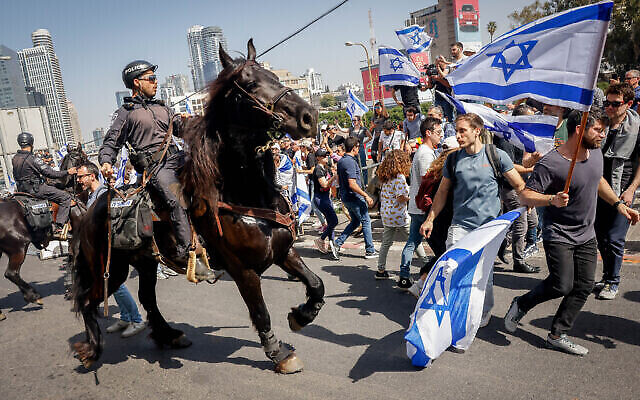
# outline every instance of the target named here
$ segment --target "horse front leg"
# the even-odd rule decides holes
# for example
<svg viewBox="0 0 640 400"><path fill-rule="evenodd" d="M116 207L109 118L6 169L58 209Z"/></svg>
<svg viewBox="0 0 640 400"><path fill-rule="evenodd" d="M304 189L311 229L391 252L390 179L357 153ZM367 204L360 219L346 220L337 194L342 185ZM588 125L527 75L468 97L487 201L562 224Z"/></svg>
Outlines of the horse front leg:
<svg viewBox="0 0 640 400"><path fill-rule="evenodd" d="M146 259L134 264L139 274L139 286L138 297L141 304L147 312L147 318L152 332L150 336L159 347L166 346L173 348L185 348L191 346L192 343L181 330L171 328L162 315L157 305L156 290L157 276L156 271L158 262L154 259Z"/></svg>
<svg viewBox="0 0 640 400"><path fill-rule="evenodd" d="M94 362L98 360L103 350L103 344L101 331L96 317L99 300L94 300L80 306L80 311L84 320L86 336L86 342L75 342L72 347L78 358L82 363L84 367L88 369L92 366Z"/></svg>
<svg viewBox="0 0 640 400"><path fill-rule="evenodd" d="M303 363L296 355L294 351L277 339L271 328L270 317L262 295L261 288L260 278L254 270L237 268L241 271L238 273L231 273L236 271L229 271L234 279L242 297L246 304L253 324L257 329L265 354L275 365L275 371L279 373L287 374L299 372L303 369Z"/></svg>
<svg viewBox="0 0 640 400"><path fill-rule="evenodd" d="M30 285L21 278L20 273L21 267L25 260L28 243L21 248L18 253L8 254L9 260L7 268L4 275L7 279L17 285L22 293L24 298L27 303L34 303L42 305L41 295Z"/></svg>
<svg viewBox="0 0 640 400"><path fill-rule="evenodd" d="M295 249L291 248L288 253L284 262L279 265L284 271L300 279L306 287L307 301L299 306L292 308L292 310L288 315L289 326L292 331L298 331L313 321L317 316L324 303L324 286L322 280L308 268Z"/></svg>

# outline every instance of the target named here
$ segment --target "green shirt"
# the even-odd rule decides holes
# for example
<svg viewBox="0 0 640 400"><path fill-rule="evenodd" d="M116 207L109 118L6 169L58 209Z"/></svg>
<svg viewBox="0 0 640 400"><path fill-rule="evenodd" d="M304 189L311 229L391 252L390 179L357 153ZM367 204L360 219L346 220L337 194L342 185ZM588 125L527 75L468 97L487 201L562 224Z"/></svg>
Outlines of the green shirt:
<svg viewBox="0 0 640 400"><path fill-rule="evenodd" d="M556 148L560 146L565 143L568 139L568 132L567 128L566 119L562 121L560 126L555 130L554 139L554 145Z"/></svg>

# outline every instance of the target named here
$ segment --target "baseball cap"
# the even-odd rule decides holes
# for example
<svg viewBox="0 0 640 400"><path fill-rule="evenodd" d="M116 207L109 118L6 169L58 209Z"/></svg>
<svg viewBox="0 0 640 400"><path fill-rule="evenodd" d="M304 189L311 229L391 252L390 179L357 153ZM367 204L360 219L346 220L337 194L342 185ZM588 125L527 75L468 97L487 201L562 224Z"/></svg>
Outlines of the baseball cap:
<svg viewBox="0 0 640 400"><path fill-rule="evenodd" d="M323 148L319 148L315 153L315 156L318 157L324 157L328 156L328 152L324 149Z"/></svg>
<svg viewBox="0 0 640 400"><path fill-rule="evenodd" d="M276 143L274 143L271 145L271 149L275 149L280 150L280 146Z"/></svg>
<svg viewBox="0 0 640 400"><path fill-rule="evenodd" d="M450 149L458 148L459 146L459 144L455 136L450 136L446 138L445 137L443 144L443 148L447 150Z"/></svg>

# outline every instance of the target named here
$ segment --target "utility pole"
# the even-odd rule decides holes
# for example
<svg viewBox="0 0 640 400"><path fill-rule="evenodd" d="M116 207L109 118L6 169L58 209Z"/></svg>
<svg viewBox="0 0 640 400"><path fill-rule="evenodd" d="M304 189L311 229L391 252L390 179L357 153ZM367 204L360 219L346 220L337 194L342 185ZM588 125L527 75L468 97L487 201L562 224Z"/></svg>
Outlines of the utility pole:
<svg viewBox="0 0 640 400"><path fill-rule="evenodd" d="M374 28L373 26L372 13L371 9L369 9L368 14L369 21L370 35L370 39L369 39L371 51L371 64L377 64L376 56L377 56L376 42Z"/></svg>

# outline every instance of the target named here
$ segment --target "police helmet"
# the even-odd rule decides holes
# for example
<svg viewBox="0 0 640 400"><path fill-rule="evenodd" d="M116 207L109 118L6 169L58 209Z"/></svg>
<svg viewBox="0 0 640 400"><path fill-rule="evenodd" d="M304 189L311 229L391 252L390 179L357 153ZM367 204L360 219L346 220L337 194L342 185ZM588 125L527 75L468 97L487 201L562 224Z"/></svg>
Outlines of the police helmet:
<svg viewBox="0 0 640 400"><path fill-rule="evenodd" d="M17 138L17 142L20 147L33 146L34 142L34 138L32 134L27 132L23 132L19 134Z"/></svg>
<svg viewBox="0 0 640 400"><path fill-rule="evenodd" d="M157 65L151 64L150 62L143 60L135 60L126 65L122 72L122 79L125 85L129 89L133 89L133 81L145 72L150 70L154 72L157 68Z"/></svg>

